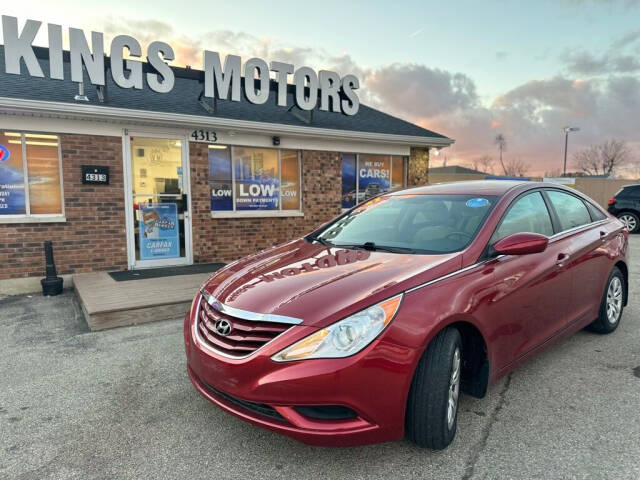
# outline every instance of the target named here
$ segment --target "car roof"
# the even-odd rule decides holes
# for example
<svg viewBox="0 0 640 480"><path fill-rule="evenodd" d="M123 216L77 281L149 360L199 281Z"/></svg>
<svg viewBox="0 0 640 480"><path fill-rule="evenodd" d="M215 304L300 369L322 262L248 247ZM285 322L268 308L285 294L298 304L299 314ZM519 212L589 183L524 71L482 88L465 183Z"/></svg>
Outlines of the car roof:
<svg viewBox="0 0 640 480"><path fill-rule="evenodd" d="M538 186L550 186L550 184L544 184L537 182L510 180L474 180L467 181L440 183L402 190L391 193L391 195L401 195L410 194L419 195L442 194L446 195L453 194L482 195L486 195L501 196L511 189L521 185Z"/></svg>

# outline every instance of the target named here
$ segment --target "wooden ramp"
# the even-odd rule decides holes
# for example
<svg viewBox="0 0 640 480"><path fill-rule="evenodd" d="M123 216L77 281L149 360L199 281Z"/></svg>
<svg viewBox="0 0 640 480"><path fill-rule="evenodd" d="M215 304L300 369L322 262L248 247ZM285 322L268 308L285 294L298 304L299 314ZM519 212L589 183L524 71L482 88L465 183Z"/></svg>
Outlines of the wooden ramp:
<svg viewBox="0 0 640 480"><path fill-rule="evenodd" d="M115 281L107 272L94 272L73 275L74 287L89 328L93 331L160 320L183 318L197 291L212 273L204 273L125 281Z"/></svg>

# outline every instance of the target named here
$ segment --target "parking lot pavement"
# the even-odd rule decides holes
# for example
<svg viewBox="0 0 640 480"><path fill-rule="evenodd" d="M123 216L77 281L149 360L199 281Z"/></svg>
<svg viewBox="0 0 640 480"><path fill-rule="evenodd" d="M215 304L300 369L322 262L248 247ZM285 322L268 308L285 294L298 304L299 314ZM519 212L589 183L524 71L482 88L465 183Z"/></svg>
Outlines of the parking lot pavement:
<svg viewBox="0 0 640 480"><path fill-rule="evenodd" d="M313 448L242 422L212 406L193 389L185 373L181 321L169 321L93 333L88 331L71 292L51 298L21 296L0 299L0 479L143 479L351 478L426 478L449 479L494 478L640 478L640 297L639 267L631 265L630 300L619 329L609 337L582 332L548 350L491 387L486 399L461 398L458 435L451 447L441 452L422 450L405 441L348 449ZM632 259L640 267L640 236L632 237Z"/></svg>

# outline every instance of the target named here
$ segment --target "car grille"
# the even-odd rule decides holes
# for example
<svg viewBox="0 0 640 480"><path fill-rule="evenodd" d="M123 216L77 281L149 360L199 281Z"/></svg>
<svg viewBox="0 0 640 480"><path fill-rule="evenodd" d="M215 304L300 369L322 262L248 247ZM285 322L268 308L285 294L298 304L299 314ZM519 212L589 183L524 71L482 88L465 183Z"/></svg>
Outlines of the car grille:
<svg viewBox="0 0 640 480"><path fill-rule="evenodd" d="M240 406L252 412L265 416L283 421L285 420L275 409L268 405L259 403L252 402L240 399L223 392L208 384L200 379L200 382L212 393L235 405Z"/></svg>
<svg viewBox="0 0 640 480"><path fill-rule="evenodd" d="M291 324L248 320L242 319L225 314L213 309L203 297L200 301L197 326L202 341L214 350L227 356L235 358L242 358L248 356L291 327ZM232 326L225 336L220 334L215 325L224 319Z"/></svg>

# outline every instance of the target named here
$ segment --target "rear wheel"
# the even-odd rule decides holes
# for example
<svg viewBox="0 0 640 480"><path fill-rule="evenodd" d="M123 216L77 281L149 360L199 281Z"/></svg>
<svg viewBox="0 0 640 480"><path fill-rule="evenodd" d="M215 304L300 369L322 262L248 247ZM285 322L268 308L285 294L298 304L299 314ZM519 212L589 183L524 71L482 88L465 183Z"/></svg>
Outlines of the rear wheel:
<svg viewBox="0 0 640 480"><path fill-rule="evenodd" d="M420 446L435 449L444 449L453 441L456 431L458 403L462 365L462 345L460 333L457 329L449 327L438 333L428 346L419 363L412 382L408 400L406 418L406 434L409 439Z"/></svg>
<svg viewBox="0 0 640 480"><path fill-rule="evenodd" d="M622 222L630 233L636 233L640 227L640 220L637 214L630 212L624 212L618 215L618 219Z"/></svg>
<svg viewBox="0 0 640 480"><path fill-rule="evenodd" d="M609 276L601 303L598 319L587 327L589 330L604 334L613 332L618 327L624 306L625 282L624 276L618 267L614 267Z"/></svg>

